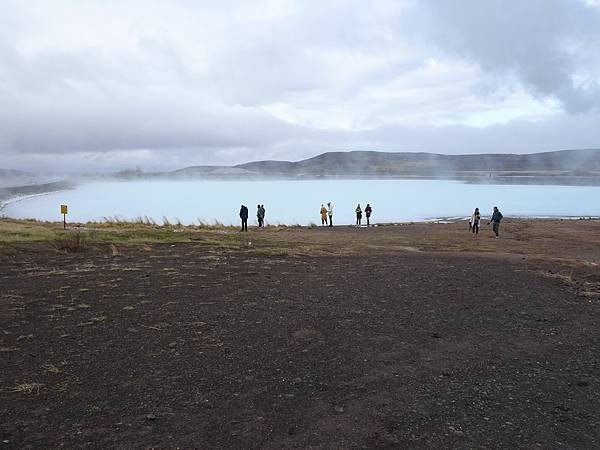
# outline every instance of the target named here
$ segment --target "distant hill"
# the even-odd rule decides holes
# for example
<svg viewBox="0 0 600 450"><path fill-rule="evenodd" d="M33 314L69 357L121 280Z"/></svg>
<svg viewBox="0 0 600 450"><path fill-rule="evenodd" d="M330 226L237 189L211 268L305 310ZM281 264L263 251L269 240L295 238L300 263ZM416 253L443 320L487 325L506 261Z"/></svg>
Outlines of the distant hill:
<svg viewBox="0 0 600 450"><path fill-rule="evenodd" d="M6 169L0 168L0 188L10 187L14 186L34 184L38 182L46 182L46 177L35 173L18 170Z"/></svg>
<svg viewBox="0 0 600 450"><path fill-rule="evenodd" d="M4 169L0 168L0 177L10 177L27 176L31 176L32 174L33 173L18 170L8 169Z"/></svg>
<svg viewBox="0 0 600 450"><path fill-rule="evenodd" d="M447 178L475 182L551 184L587 184L600 185L600 149L584 149L580 150L566 150L528 154L487 154L449 155L428 153L359 151L341 152L328 152L302 161L258 161L232 166L193 166L169 172L143 172L139 170L125 170L109 174L85 174L72 179L81 181L112 179L134 180L163 178L174 179L218 179L223 180L285 178L377 178ZM0 168L0 188L46 183L58 181L57 177Z"/></svg>
<svg viewBox="0 0 600 450"><path fill-rule="evenodd" d="M71 189L75 187L75 183L68 180L55 181L57 182L12 186L0 186L0 210L2 207L2 202L10 198L37 194Z"/></svg>
<svg viewBox="0 0 600 450"><path fill-rule="evenodd" d="M174 177L185 177L208 176L235 175L248 175L253 173L252 171L236 166L233 167L229 166L193 166L173 171L169 173L169 176Z"/></svg>
<svg viewBox="0 0 600 450"><path fill-rule="evenodd" d="M369 151L329 152L299 162L276 161L259 161L234 166L256 174L294 176L356 176L360 175L381 176L446 176L496 172L520 174L559 175L600 175L600 148L586 150L568 150L530 154L487 154L465 155L448 155L425 153L394 153Z"/></svg>

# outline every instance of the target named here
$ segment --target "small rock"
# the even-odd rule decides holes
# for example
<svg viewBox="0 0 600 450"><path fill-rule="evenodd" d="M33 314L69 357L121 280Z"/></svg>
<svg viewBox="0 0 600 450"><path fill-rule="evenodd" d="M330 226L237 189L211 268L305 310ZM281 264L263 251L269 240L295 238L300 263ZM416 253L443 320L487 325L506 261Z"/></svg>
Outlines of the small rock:
<svg viewBox="0 0 600 450"><path fill-rule="evenodd" d="M457 436L464 436L464 432L460 430L456 429L455 429L452 427L450 427L453 434Z"/></svg>
<svg viewBox="0 0 600 450"><path fill-rule="evenodd" d="M157 419L157 416L153 414L149 414L145 416L146 420L153 421Z"/></svg>
<svg viewBox="0 0 600 450"><path fill-rule="evenodd" d="M168 344L168 347L172 348L176 346L177 344L176 342L172 342Z"/></svg>
<svg viewBox="0 0 600 450"><path fill-rule="evenodd" d="M339 413L343 413L344 412L344 408L343 407L338 405L334 407L334 410Z"/></svg>

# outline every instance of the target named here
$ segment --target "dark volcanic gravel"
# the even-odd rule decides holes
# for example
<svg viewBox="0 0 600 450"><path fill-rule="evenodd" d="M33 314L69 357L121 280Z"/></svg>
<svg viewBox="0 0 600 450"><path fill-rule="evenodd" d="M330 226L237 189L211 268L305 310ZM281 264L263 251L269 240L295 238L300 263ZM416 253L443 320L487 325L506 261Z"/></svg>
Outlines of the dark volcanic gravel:
<svg viewBox="0 0 600 450"><path fill-rule="evenodd" d="M261 256L251 253L221 255L187 244L121 249L122 255L112 257L95 252L63 255L44 250L0 257L0 448L323 448L599 448L600 441L600 303L580 295L560 279L544 276L529 262L460 255L405 253L393 256L293 258Z"/></svg>

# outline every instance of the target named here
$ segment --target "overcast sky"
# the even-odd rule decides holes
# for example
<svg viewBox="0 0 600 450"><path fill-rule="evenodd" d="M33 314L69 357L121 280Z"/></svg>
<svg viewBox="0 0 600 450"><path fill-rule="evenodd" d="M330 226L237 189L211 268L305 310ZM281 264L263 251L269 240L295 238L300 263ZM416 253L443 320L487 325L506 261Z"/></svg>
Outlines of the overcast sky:
<svg viewBox="0 0 600 450"><path fill-rule="evenodd" d="M600 148L600 0L342 0L223 0L217 1L0 0L0 168L57 171L101 171L139 167L145 170L170 169L199 164L231 164L260 159L296 160L333 150L426 151L444 153L521 152L575 148Z"/></svg>

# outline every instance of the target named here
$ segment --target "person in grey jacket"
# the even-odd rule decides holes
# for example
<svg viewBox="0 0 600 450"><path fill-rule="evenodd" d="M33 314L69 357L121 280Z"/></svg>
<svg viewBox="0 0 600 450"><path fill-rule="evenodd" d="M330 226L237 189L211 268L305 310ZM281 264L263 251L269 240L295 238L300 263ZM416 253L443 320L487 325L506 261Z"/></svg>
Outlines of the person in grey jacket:
<svg viewBox="0 0 600 450"><path fill-rule="evenodd" d="M264 208L262 205L258 204L257 207L257 215L258 225L259 227L263 227L264 226L264 222L265 212Z"/></svg>

